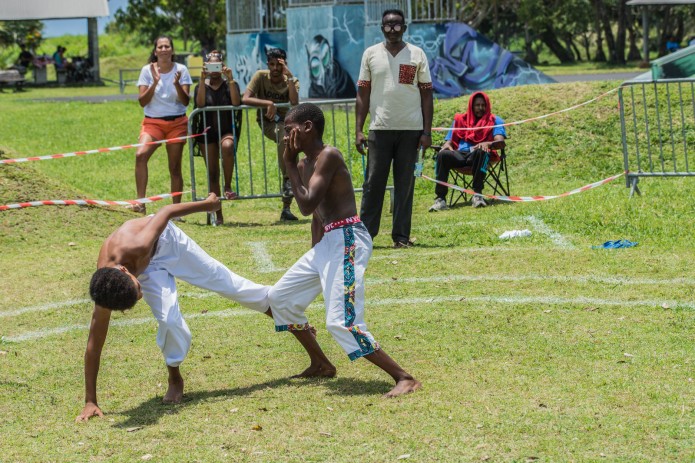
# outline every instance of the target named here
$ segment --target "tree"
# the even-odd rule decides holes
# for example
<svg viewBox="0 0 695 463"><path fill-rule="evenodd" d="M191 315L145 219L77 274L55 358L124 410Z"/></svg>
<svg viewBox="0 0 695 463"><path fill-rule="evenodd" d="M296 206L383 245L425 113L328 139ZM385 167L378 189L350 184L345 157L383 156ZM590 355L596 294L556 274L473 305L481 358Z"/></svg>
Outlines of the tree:
<svg viewBox="0 0 695 463"><path fill-rule="evenodd" d="M23 45L33 51L39 46L43 39L42 35L43 23L37 20L28 20L24 21L0 21L0 46Z"/></svg>
<svg viewBox="0 0 695 463"><path fill-rule="evenodd" d="M180 35L184 42L183 48L188 49L188 40L194 40L199 43L200 48L210 51L220 46L219 42L224 36L226 31L225 22L225 0L129 0L126 12L120 9L115 14L116 27L122 30L138 33L144 43L151 44L154 39L161 35Z"/></svg>

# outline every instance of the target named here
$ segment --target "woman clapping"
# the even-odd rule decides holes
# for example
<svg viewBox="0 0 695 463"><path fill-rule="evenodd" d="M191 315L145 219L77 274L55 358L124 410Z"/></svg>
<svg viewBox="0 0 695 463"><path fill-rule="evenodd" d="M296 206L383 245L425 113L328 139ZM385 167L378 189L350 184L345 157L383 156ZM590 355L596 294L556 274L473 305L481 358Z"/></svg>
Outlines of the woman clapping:
<svg viewBox="0 0 695 463"><path fill-rule="evenodd" d="M192 78L184 65L174 62L174 47L172 39L166 36L161 36L155 40L149 64L142 68L138 82L139 92L139 103L144 109L144 118L139 139L140 143L144 143L185 136L187 132L187 122L186 109L190 99L189 94ZM171 183L171 192L183 191L182 154L185 141L167 142L166 146ZM135 172L137 194L139 198L145 197L148 180L148 161L159 145L144 145L137 149ZM133 210L145 213L145 205L136 205ZM181 196L173 197L173 203L181 202Z"/></svg>

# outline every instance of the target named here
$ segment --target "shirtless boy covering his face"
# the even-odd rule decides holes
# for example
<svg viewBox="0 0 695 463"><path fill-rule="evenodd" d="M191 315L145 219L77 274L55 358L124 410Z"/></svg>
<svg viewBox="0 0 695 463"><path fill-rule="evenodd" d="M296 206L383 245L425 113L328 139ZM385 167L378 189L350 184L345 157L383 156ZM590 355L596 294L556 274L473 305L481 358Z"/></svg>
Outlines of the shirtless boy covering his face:
<svg viewBox="0 0 695 463"><path fill-rule="evenodd" d="M339 150L323 143L324 115L318 106L305 102L289 111L285 119L285 143L284 160L295 198L302 214L306 216L312 214L312 249L299 259L271 289L268 295L277 331L291 331L305 348L312 363L300 376L335 376L335 368L322 351L311 333L305 311L308 306L319 294L323 293L326 307L326 328L353 361L362 356L392 376L397 385L384 396L393 397L412 392L420 388L421 384L405 371L383 351L368 330L364 320L364 276L372 249L371 237L357 215L354 191L348 169ZM298 162L297 157L301 151L306 156Z"/></svg>

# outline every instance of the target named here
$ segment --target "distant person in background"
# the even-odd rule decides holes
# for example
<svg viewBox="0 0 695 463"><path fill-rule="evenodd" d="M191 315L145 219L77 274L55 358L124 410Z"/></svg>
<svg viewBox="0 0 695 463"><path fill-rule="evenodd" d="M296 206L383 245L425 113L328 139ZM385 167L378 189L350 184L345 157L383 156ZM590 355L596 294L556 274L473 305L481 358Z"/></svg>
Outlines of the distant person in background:
<svg viewBox="0 0 695 463"><path fill-rule="evenodd" d="M195 142L200 144L207 167L210 181L210 190L220 196L219 152L221 151L224 182L224 197L229 200L235 199L238 195L231 187L231 182L234 169L235 157L235 144L238 139L241 126L241 114L239 110L238 118L232 111L219 111L219 125L217 112L209 112L197 115L199 124L194 124L201 128L203 124L211 128L207 133L207 145L204 137L198 137ZM241 106L241 99L239 85L233 78L232 70L222 64L222 54L218 51L213 49L206 57L205 64L201 73L200 83L194 88L194 100L196 108L203 108L207 106ZM216 225L223 225L223 215L221 208L216 212ZM210 70L216 65L220 66L220 70Z"/></svg>
<svg viewBox="0 0 695 463"><path fill-rule="evenodd" d="M34 59L34 55L27 49L25 45L20 45L21 50L16 63L15 67L22 75L26 74L28 69L32 64Z"/></svg>
<svg viewBox="0 0 695 463"><path fill-rule="evenodd" d="M676 38L674 36L670 36L667 41L666 44L666 48L668 52L668 53L672 53L680 49L680 45Z"/></svg>
<svg viewBox="0 0 695 463"><path fill-rule="evenodd" d="M54 63L56 74L64 72L66 80L70 80L71 77L74 70L74 67L65 57L66 48L60 45L59 45L56 50L52 56Z"/></svg>
<svg viewBox="0 0 695 463"><path fill-rule="evenodd" d="M268 50L266 54L268 70L260 70L255 73L248 85L242 98L243 104L265 108L265 111L258 110L257 121L262 128L264 135L276 143L278 164L283 176L282 183L282 197L283 207L280 220L299 220L290 210L293 195L290 181L286 173L283 155L285 146L284 137L284 118L290 108L276 108L275 103L290 103L297 106L299 99L299 83L287 66L286 59L286 52L278 48Z"/></svg>
<svg viewBox="0 0 695 463"><path fill-rule="evenodd" d="M139 142L144 143L186 136L188 121L186 110L190 100L189 92L192 80L188 70L184 65L174 62L174 42L169 36L161 36L155 40L149 63L142 68L138 81L139 95L138 101L144 109L144 119L142 123ZM183 191L182 156L185 141L166 142L169 169L171 180L171 192ZM135 178L138 198L145 198L148 180L148 162L159 144L140 146L136 153ZM136 212L146 213L145 206L140 204L133 207ZM173 203L181 203L181 196L173 197Z"/></svg>

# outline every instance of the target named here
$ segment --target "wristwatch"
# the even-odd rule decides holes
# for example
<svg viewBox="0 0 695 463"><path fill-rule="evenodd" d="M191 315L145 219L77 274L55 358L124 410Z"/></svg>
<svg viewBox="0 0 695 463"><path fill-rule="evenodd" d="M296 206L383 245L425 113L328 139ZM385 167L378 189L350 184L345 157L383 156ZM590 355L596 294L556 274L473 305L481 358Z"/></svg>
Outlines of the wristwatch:
<svg viewBox="0 0 695 463"><path fill-rule="evenodd" d="M287 82L292 82L294 83L298 82L298 78L294 76L287 78Z"/></svg>

